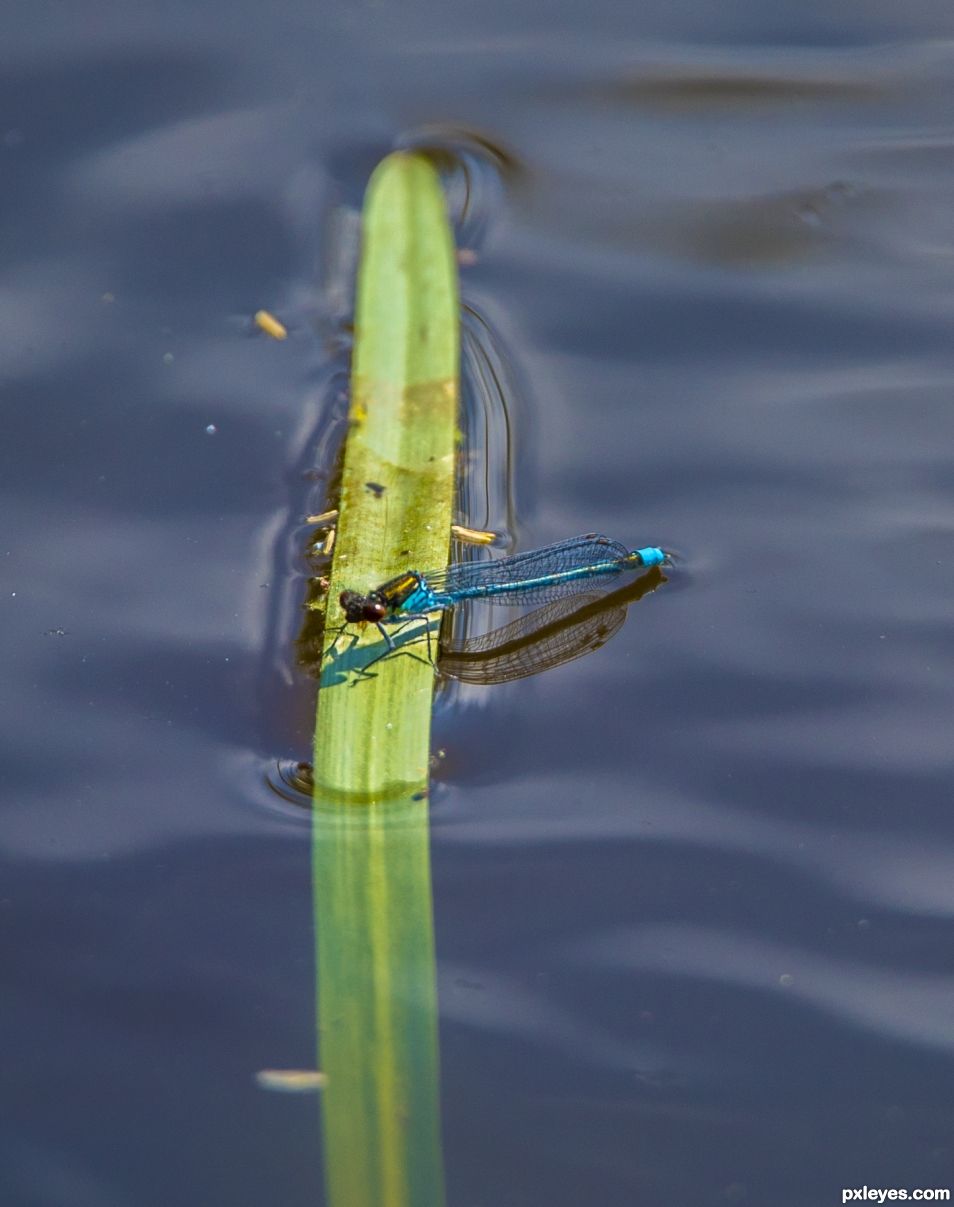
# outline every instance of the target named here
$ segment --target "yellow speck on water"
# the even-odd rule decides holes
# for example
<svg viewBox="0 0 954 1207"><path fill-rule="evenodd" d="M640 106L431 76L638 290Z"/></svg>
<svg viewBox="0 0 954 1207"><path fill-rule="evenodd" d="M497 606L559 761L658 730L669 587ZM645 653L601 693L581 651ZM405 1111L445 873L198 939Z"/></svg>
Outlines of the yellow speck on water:
<svg viewBox="0 0 954 1207"><path fill-rule="evenodd" d="M259 1088L281 1092L297 1093L312 1092L322 1089L327 1085L327 1075L318 1070L310 1069L262 1069L255 1074L255 1081Z"/></svg>
<svg viewBox="0 0 954 1207"><path fill-rule="evenodd" d="M256 312L254 319L256 326L265 333L277 340L283 340L287 338L287 329L276 317L263 309Z"/></svg>
<svg viewBox="0 0 954 1207"><path fill-rule="evenodd" d="M477 545L488 545L494 542L497 534L491 531L474 529L455 524L452 527L452 533L454 537L466 543Z"/></svg>

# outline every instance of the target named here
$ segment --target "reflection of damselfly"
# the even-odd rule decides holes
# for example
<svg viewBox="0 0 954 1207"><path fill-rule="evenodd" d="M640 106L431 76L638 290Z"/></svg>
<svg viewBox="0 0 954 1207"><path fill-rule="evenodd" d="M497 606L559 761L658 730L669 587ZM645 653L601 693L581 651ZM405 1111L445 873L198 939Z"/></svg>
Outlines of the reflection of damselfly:
<svg viewBox="0 0 954 1207"><path fill-rule="evenodd" d="M410 570L386 582L365 595L351 590L342 592L339 601L347 623L373 622L382 634L389 652L396 647L386 627L449 609L464 601L479 600L517 606L556 599L579 591L582 583L611 581L622 573L664 564L667 554L657 546L632 550L599 534L588 534L500 560L455 564L444 570L427 574Z"/></svg>
<svg viewBox="0 0 954 1207"><path fill-rule="evenodd" d="M438 668L442 675L471 684L487 685L505 683L550 670L600 648L614 636L625 622L629 606L650 594L667 581L657 565L639 578L607 594L583 593L556 600L493 631L459 640L441 639Z"/></svg>

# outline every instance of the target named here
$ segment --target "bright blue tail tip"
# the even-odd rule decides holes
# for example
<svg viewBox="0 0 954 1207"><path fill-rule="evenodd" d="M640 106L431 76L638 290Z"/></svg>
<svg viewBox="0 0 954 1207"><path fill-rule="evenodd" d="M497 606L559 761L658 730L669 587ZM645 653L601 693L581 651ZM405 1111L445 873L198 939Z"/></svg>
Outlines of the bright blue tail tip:
<svg viewBox="0 0 954 1207"><path fill-rule="evenodd" d="M668 557L665 551L657 547L646 547L635 551L641 560L642 564L647 567L662 565L668 563Z"/></svg>

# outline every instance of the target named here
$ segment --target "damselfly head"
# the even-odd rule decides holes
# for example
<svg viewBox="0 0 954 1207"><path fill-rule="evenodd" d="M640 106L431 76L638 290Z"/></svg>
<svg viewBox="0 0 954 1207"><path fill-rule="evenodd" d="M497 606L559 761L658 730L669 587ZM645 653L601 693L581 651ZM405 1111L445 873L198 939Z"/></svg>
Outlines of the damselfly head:
<svg viewBox="0 0 954 1207"><path fill-rule="evenodd" d="M348 623L379 622L387 615L387 609L385 604L371 596L366 596L354 591L346 590L339 595L339 602Z"/></svg>

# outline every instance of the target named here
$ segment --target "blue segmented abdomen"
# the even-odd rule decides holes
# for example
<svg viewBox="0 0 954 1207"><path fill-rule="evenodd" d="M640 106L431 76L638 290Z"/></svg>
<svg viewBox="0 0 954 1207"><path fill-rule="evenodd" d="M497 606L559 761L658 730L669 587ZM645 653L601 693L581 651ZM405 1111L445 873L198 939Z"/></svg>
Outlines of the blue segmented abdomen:
<svg viewBox="0 0 954 1207"><path fill-rule="evenodd" d="M413 598L417 610L432 610L446 608L466 599L484 599L502 604L519 605L555 599L577 591L580 583L611 581L623 572L661 564L665 556L662 550L653 547L632 551L625 546L598 534L589 534L500 560L456 564L446 570L420 576L420 589ZM402 610L410 612L412 600L408 599Z"/></svg>

